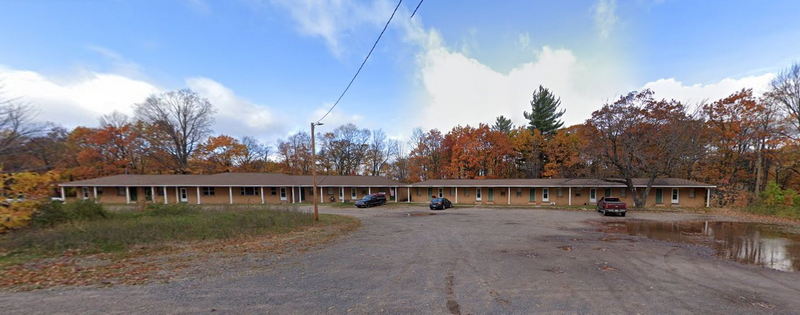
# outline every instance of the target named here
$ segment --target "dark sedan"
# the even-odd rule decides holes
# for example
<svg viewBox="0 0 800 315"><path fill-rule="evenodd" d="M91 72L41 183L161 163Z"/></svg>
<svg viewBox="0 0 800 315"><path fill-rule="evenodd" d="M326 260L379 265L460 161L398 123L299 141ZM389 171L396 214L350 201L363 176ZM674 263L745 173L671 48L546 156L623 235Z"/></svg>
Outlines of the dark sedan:
<svg viewBox="0 0 800 315"><path fill-rule="evenodd" d="M435 198L431 200L429 207L432 210L444 210L448 208L452 208L452 204L448 199L444 198Z"/></svg>

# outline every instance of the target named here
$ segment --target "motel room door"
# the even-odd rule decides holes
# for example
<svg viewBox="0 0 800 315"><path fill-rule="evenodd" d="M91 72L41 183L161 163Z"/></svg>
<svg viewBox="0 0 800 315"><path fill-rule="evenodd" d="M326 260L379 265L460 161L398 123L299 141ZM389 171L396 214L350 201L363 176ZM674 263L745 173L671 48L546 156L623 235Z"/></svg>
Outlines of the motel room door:
<svg viewBox="0 0 800 315"><path fill-rule="evenodd" d="M180 202L188 202L188 195L187 188L183 187L179 188L179 194Z"/></svg>

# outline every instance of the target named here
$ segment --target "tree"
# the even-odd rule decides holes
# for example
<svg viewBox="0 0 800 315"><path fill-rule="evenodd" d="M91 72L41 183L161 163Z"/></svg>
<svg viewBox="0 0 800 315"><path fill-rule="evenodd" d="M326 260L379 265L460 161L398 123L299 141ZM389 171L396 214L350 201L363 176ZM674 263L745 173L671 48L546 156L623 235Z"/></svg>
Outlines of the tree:
<svg viewBox="0 0 800 315"><path fill-rule="evenodd" d="M543 135L548 136L552 134L564 125L560 118L564 114L564 110L558 110L561 102L550 90L540 85L537 91L534 91L532 98L530 102L531 108L531 112L524 111L524 117L529 120L529 130L539 130Z"/></svg>
<svg viewBox="0 0 800 315"><path fill-rule="evenodd" d="M230 136L220 135L221 136L209 137L204 143L200 144L195 152L194 159L198 167L206 173L231 172L240 167L244 156L247 156L247 147Z"/></svg>
<svg viewBox="0 0 800 315"><path fill-rule="evenodd" d="M429 179L435 179L443 177L444 164L446 160L444 149L442 144L444 138L439 130L433 129L425 132L420 129L415 129L412 134L411 141L412 150L409 155L409 180L414 181L423 181Z"/></svg>
<svg viewBox="0 0 800 315"><path fill-rule="evenodd" d="M510 119L507 118L502 115L501 115L497 117L495 122L493 126L492 125L492 130L499 131L507 134L514 128L513 124Z"/></svg>
<svg viewBox="0 0 800 315"><path fill-rule="evenodd" d="M290 174L305 175L310 174L311 168L311 150L310 145L311 139L309 134L305 132L299 132L289 137L286 141L282 140L278 142L278 153L280 157L282 166L282 172Z"/></svg>
<svg viewBox="0 0 800 315"><path fill-rule="evenodd" d="M28 138L42 131L42 126L33 123L34 116L30 106L19 104L16 100L3 98L0 94L0 156L4 156L20 148Z"/></svg>
<svg viewBox="0 0 800 315"><path fill-rule="evenodd" d="M354 124L348 124L339 127L325 134L320 137L321 145L320 159L322 160L323 166L327 166L328 171L338 175L355 175L360 173L360 169L365 159L369 147L370 131L366 129L358 129Z"/></svg>
<svg viewBox="0 0 800 315"><path fill-rule="evenodd" d="M176 173L187 173L189 158L200 143L210 134L215 110L210 102L193 91L188 89L182 89L148 97L145 102L135 105L135 111L138 119L149 125L148 139L153 149L162 151L169 157L172 170Z"/></svg>
<svg viewBox="0 0 800 315"><path fill-rule="evenodd" d="M631 92L613 103L604 105L600 110L593 112L591 118L586 123L592 132L589 138L590 157L604 164L609 173L603 176L605 180L625 184L632 194L636 208L645 207L645 201L656 178L660 176L668 176L684 161L683 157L688 153L698 149L699 143L693 138L702 131L697 129L702 125L687 114L684 106L677 101L655 100L653 91L646 90L639 92ZM633 178L645 178L647 182L644 190L640 193L634 183Z"/></svg>
<svg viewBox="0 0 800 315"><path fill-rule="evenodd" d="M769 100L782 106L789 115L792 125L796 128L795 132L800 134L800 63L793 65L789 68L779 74L771 83L771 90L766 94Z"/></svg>
<svg viewBox="0 0 800 315"><path fill-rule="evenodd" d="M371 134L371 138L368 145L368 150L365 157L367 168L368 166L369 175L378 176L387 172L388 173L389 161L397 156L399 149L399 143L395 140L388 139L382 130L373 130Z"/></svg>

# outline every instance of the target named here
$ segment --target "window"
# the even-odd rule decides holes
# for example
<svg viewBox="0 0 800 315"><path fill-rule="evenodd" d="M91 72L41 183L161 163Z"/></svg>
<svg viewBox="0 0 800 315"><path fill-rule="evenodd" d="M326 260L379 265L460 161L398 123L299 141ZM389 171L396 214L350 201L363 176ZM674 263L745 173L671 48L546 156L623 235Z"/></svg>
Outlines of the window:
<svg viewBox="0 0 800 315"><path fill-rule="evenodd" d="M285 187L281 187L280 190L280 199L283 200L287 200L286 188Z"/></svg>
<svg viewBox="0 0 800 315"><path fill-rule="evenodd" d="M351 199L353 199L357 198L357 193L356 188L352 188L350 189L351 191Z"/></svg>
<svg viewBox="0 0 800 315"><path fill-rule="evenodd" d="M478 201L482 200L482 195L481 188L476 188L476 200Z"/></svg>
<svg viewBox="0 0 800 315"><path fill-rule="evenodd" d="M340 188L339 191L339 199L343 201L344 199L344 188Z"/></svg>
<svg viewBox="0 0 800 315"><path fill-rule="evenodd" d="M117 193L116 191L117 196L125 196L126 194L126 188L124 187L117 187Z"/></svg>
<svg viewBox="0 0 800 315"><path fill-rule="evenodd" d="M443 197L443 188L439 188L438 191L438 197L441 198Z"/></svg>
<svg viewBox="0 0 800 315"><path fill-rule="evenodd" d="M433 194L433 189L429 187L428 189L428 193L427 193L430 198Z"/></svg>
<svg viewBox="0 0 800 315"><path fill-rule="evenodd" d="M137 201L138 197L138 189L135 187L130 187L126 188L128 189L130 197L129 201Z"/></svg>
<svg viewBox="0 0 800 315"><path fill-rule="evenodd" d="M604 193L604 197L611 197L612 193L612 188L605 188Z"/></svg>
<svg viewBox="0 0 800 315"><path fill-rule="evenodd" d="M416 195L419 196L421 195L420 188L416 188Z"/></svg>
<svg viewBox="0 0 800 315"><path fill-rule="evenodd" d="M153 192L151 187L145 187L144 190L145 200L148 201L153 201Z"/></svg>
<svg viewBox="0 0 800 315"><path fill-rule="evenodd" d="M258 191L257 187L241 187L240 191L240 195L245 196L254 196L259 194Z"/></svg>
<svg viewBox="0 0 800 315"><path fill-rule="evenodd" d="M333 189L333 187L328 187L327 192L328 195L332 195L334 194Z"/></svg>
<svg viewBox="0 0 800 315"><path fill-rule="evenodd" d="M688 194L689 198L694 198L696 197L696 193L695 188L691 188L690 190L689 188Z"/></svg>
<svg viewBox="0 0 800 315"><path fill-rule="evenodd" d="M89 197L89 188L87 187L83 187L82 189L82 193L83 199L88 199Z"/></svg>
<svg viewBox="0 0 800 315"><path fill-rule="evenodd" d="M549 201L549 188L542 188L542 201L547 202Z"/></svg>
<svg viewBox="0 0 800 315"><path fill-rule="evenodd" d="M451 187L450 190L450 194L451 196L455 196L455 188Z"/></svg>
<svg viewBox="0 0 800 315"><path fill-rule="evenodd" d="M517 188L516 191L516 197L521 197L521 193L522 189L521 188Z"/></svg>
<svg viewBox="0 0 800 315"><path fill-rule="evenodd" d="M596 189L591 187L589 195L590 202L596 202Z"/></svg>
<svg viewBox="0 0 800 315"><path fill-rule="evenodd" d="M674 204L678 204L679 202L679 189L675 188L672 189L672 194L671 203Z"/></svg>
<svg viewBox="0 0 800 315"><path fill-rule="evenodd" d="M661 188L657 188L655 192L655 200L656 204L663 204L663 192Z"/></svg>
<svg viewBox="0 0 800 315"><path fill-rule="evenodd" d="M493 188L487 188L488 200L488 201L493 202L494 192Z"/></svg>
<svg viewBox="0 0 800 315"><path fill-rule="evenodd" d="M202 187L201 191L203 196L214 196L215 194L215 188L213 187Z"/></svg>
<svg viewBox="0 0 800 315"><path fill-rule="evenodd" d="M529 202L535 202L536 200L536 188L533 188L533 187L529 189Z"/></svg>
<svg viewBox="0 0 800 315"><path fill-rule="evenodd" d="M563 195L563 193L562 188L557 188L557 197L562 197Z"/></svg>
<svg viewBox="0 0 800 315"><path fill-rule="evenodd" d="M628 188L621 188L620 191L620 197L626 197L627 189Z"/></svg>
<svg viewBox="0 0 800 315"><path fill-rule="evenodd" d="M102 195L103 193L103 188L101 187L96 187L96 191L98 196Z"/></svg>

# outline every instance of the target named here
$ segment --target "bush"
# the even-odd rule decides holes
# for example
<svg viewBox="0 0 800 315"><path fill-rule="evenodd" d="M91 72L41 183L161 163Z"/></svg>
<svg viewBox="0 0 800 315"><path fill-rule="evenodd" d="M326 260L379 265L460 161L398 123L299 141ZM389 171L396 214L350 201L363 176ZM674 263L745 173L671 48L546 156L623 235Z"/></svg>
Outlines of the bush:
<svg viewBox="0 0 800 315"><path fill-rule="evenodd" d="M102 205L89 200L85 200L67 203L53 202L41 204L34 213L31 219L34 226L45 227L71 221L84 221L100 219L105 219L109 217L108 212L104 209Z"/></svg>
<svg viewBox="0 0 800 315"><path fill-rule="evenodd" d="M800 195L795 191L791 189L782 189L776 182L769 182L766 188L760 195L758 200L747 208L748 211L755 213L773 215L790 218L800 218Z"/></svg>
<svg viewBox="0 0 800 315"><path fill-rule="evenodd" d="M184 215L198 212L198 208L195 206L183 203L178 204L152 204L148 205L145 211L145 214L151 216L167 216Z"/></svg>

